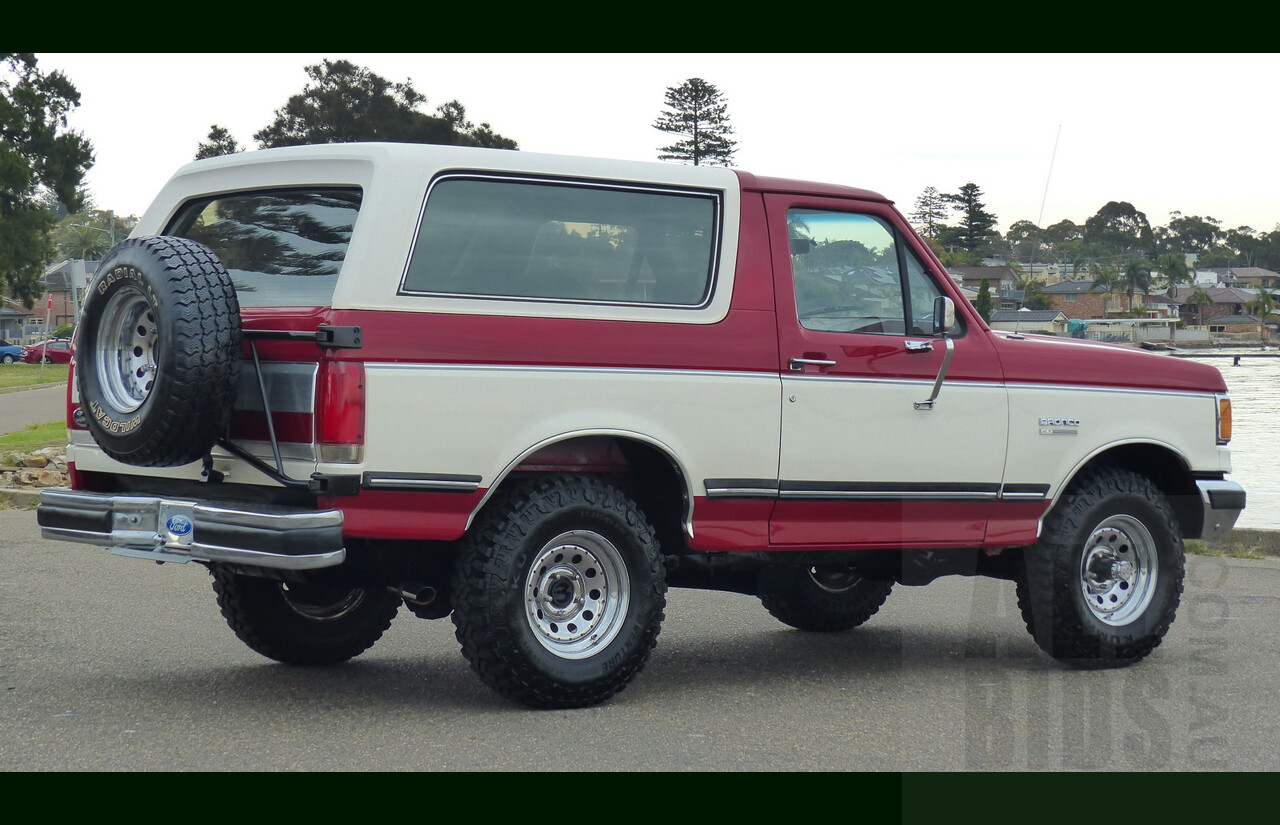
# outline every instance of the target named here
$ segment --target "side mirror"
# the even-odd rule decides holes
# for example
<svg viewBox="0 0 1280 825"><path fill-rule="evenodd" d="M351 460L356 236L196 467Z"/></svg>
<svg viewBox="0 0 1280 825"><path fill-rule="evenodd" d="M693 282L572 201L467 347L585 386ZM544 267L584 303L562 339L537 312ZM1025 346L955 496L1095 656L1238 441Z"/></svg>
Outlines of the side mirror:
<svg viewBox="0 0 1280 825"><path fill-rule="evenodd" d="M935 299L933 311L933 329L932 334L936 337L947 337L956 326L956 311L954 302L948 296L940 296Z"/></svg>
<svg viewBox="0 0 1280 825"><path fill-rule="evenodd" d="M790 250L790 254L795 255L801 255L809 253L816 245L814 241L808 238L796 236L789 239Z"/></svg>

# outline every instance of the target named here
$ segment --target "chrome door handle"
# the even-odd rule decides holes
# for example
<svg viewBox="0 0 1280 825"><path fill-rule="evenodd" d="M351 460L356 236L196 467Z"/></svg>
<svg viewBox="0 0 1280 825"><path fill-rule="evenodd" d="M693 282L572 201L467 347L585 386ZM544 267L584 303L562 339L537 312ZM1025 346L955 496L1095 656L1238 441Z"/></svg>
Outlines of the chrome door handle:
<svg viewBox="0 0 1280 825"><path fill-rule="evenodd" d="M933 349L933 342L928 340L924 341L915 341L909 340L905 342L905 347L908 352L931 352Z"/></svg>
<svg viewBox="0 0 1280 825"><path fill-rule="evenodd" d="M789 363L791 371L798 372L802 371L806 365L824 367L836 366L836 361L819 359L798 358L792 357Z"/></svg>

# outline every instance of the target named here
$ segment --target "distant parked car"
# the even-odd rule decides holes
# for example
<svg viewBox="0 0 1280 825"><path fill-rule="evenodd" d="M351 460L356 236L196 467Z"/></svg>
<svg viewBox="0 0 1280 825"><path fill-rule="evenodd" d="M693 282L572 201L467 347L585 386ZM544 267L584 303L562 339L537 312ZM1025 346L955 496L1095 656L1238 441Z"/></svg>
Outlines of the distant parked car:
<svg viewBox="0 0 1280 825"><path fill-rule="evenodd" d="M6 340L0 339L0 363L7 364L11 364L22 358L23 350L22 346L10 343Z"/></svg>
<svg viewBox="0 0 1280 825"><path fill-rule="evenodd" d="M42 362L47 363L69 363L72 355L72 339L50 339L41 343L23 348L21 356L25 362L34 364Z"/></svg>

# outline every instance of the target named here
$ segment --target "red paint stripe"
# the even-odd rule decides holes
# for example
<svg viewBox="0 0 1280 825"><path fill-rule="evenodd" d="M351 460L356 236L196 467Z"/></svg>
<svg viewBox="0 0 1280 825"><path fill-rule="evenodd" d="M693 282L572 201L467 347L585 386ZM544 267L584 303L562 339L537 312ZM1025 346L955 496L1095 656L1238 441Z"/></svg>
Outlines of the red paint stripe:
<svg viewBox="0 0 1280 825"><path fill-rule="evenodd" d="M396 312L334 311L331 324L361 327L364 346L359 350L334 350L334 358L359 361L462 364L750 371L777 371L778 360L773 314L754 311L732 311L724 321L711 325Z"/></svg>
<svg viewBox="0 0 1280 825"><path fill-rule="evenodd" d="M480 505L486 491L482 489L470 494L403 491L363 490L355 497L319 497L318 504L321 509L330 508L340 509L344 515L343 531L346 536L364 538L450 541L462 537L470 513Z"/></svg>

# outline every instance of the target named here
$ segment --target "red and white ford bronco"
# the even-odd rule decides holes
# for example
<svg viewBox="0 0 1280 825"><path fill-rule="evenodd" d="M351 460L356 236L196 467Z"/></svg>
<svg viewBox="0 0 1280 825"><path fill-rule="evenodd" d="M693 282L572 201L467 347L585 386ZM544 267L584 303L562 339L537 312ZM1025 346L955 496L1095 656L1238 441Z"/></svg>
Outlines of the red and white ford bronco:
<svg viewBox="0 0 1280 825"><path fill-rule="evenodd" d="M177 171L137 226L102 262L85 301L68 401L70 487L44 492L37 516L46 537L95 544L137 559L207 565L224 618L249 647L282 663L330 665L358 655L377 641L402 606L425 619L451 616L464 654L481 679L506 697L536 707L590 706L625 687L656 646L668 585L756 594L774 617L804 631L845 631L871 618L897 583L918 586L948 573L1013 579L1028 630L1050 656L1084 666L1125 664L1151 653L1173 621L1183 584L1183 537L1220 537L1232 528L1246 497L1229 473L1230 403L1221 373L1209 366L1114 346L990 331L927 247L885 197L850 187L753 176L743 171L420 145L356 144L284 148L198 161Z"/></svg>

